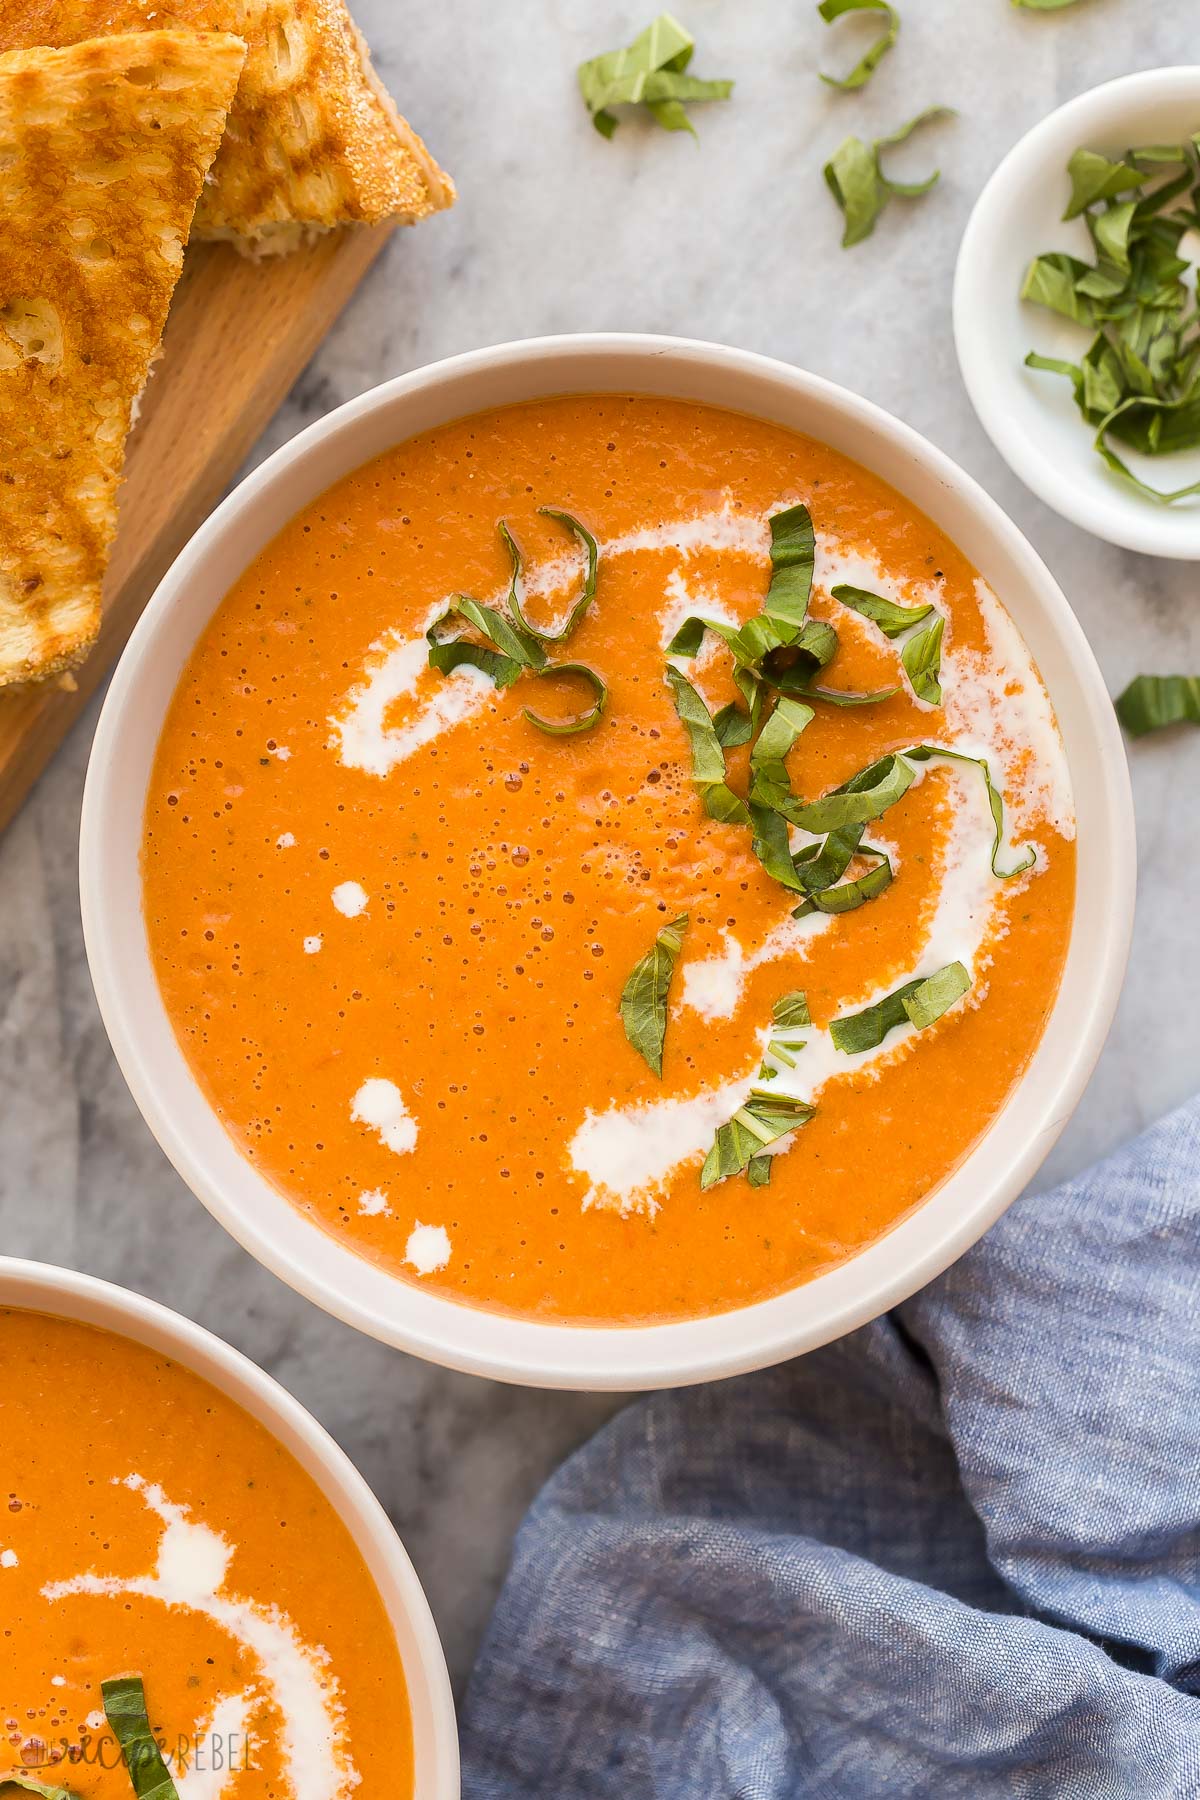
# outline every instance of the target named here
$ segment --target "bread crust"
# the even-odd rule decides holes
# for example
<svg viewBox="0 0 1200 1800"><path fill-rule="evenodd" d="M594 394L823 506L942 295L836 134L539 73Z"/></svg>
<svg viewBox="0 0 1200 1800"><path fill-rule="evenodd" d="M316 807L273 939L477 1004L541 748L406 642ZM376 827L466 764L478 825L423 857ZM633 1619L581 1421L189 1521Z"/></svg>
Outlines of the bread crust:
<svg viewBox="0 0 1200 1800"><path fill-rule="evenodd" d="M166 26L225 31L241 37L247 45L246 64L226 135L197 212L195 236L237 241L254 255L290 249L309 235L345 224L414 223L454 203L455 187L394 104L373 70L367 49L342 0L4 0L0 12L0 48L39 43L63 44L110 33Z"/></svg>
<svg viewBox="0 0 1200 1800"><path fill-rule="evenodd" d="M0 685L46 678L81 660L99 630L101 583L116 525L116 497L132 411L158 349L198 196L217 149L244 60L244 44L228 34L157 31L108 38L60 50L36 49L0 55Z"/></svg>

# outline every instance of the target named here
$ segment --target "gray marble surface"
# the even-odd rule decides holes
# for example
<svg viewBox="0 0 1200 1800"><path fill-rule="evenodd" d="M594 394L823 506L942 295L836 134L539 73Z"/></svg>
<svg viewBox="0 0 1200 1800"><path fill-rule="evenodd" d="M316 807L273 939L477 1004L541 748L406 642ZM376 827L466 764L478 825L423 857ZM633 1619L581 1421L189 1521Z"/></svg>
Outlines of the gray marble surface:
<svg viewBox="0 0 1200 1800"><path fill-rule="evenodd" d="M383 378L476 345L545 332L614 328L690 333L785 357L859 390L907 420L973 472L1025 530L1072 598L1114 691L1139 668L1200 669L1200 595L1195 567L1148 560L1092 541L1037 502L1004 467L975 420L958 377L950 333L950 276L970 204L1001 154L1041 115L1087 86L1137 68L1195 60L1195 0L1085 0L1067 14L1019 14L1004 0L906 0L900 45L863 96L833 95L815 79L815 66L849 67L853 26L828 34L806 0L685 0L684 15L700 44L694 72L737 77L735 101L704 111L699 145L630 123L608 144L592 131L572 85L577 61L630 38L652 10L584 0L443 0L434 9L356 0L383 75L461 187L457 209L396 241L326 342L258 449L260 457L328 408ZM112 1059L93 1001L80 935L75 861L77 818L94 714L83 720L0 845L0 1249L73 1265L148 1292L224 1334L280 1379L334 1432L387 1504L426 1585L460 1684L502 1575L516 1521L546 1473L613 1408L608 1400L509 1390L430 1368L356 1337L258 1269L189 1196L140 1122ZM1181 736L1134 751L1142 891L1132 967L1115 1030L1089 1092L1040 1179L1072 1173L1200 1085L1200 944L1191 885L1200 862L1200 739ZM909 210L897 203L869 245L845 254L819 165L848 131L877 136L932 101L954 102L961 116L911 149L913 170L943 162L941 189Z"/></svg>

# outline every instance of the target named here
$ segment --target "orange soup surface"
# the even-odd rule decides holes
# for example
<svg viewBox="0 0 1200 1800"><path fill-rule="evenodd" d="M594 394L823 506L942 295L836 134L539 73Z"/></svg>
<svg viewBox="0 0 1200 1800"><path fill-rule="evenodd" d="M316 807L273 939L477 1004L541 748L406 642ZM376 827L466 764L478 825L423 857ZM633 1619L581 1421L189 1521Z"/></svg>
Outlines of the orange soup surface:
<svg viewBox="0 0 1200 1800"><path fill-rule="evenodd" d="M272 1435L227 1397L183 1367L125 1338L70 1321L0 1308L0 1433L5 1449L0 1525L0 1690L3 1705L0 1777L15 1773L88 1800L128 1800L134 1790L104 1708L103 1681L140 1676L152 1732L179 1790L220 1800L349 1800L353 1794L412 1796L411 1730L402 1665L383 1602L348 1531L316 1485Z"/></svg>
<svg viewBox="0 0 1200 1800"><path fill-rule="evenodd" d="M405 443L344 479L296 517L237 581L195 648L167 715L145 809L144 918L163 997L194 1075L244 1154L295 1206L366 1258L448 1297L539 1319L635 1323L700 1316L783 1292L876 1241L948 1176L996 1117L1035 1048L1059 984L1074 909L1074 824L1065 755L1040 677L1002 605L945 535L886 484L825 446L772 425L680 401L567 396L468 418ZM883 760L879 805L851 845L794 815ZM595 597L562 644L523 634L515 659L477 627L562 629L584 591L586 533L597 542ZM641 986L641 1031L626 1035L620 997L664 927L687 919ZM834 1024L921 981L914 1016L896 1000L877 1044ZM730 633L782 606L789 618L758 662L729 648ZM597 700L588 676L542 676L537 661L585 664L607 687L592 728L559 735L532 723L579 723ZM434 639L464 632L473 660L452 670L428 665ZM774 780L770 824L783 876L746 811ZM841 849L835 890L869 877L862 898L802 886ZM760 734L776 713L798 726L773 770ZM710 726L707 757L681 716L696 701ZM503 520L524 560L515 613ZM984 767L1006 809L997 846ZM491 610L445 616L456 594ZM838 706L828 692L886 696ZM802 506L816 534L805 564ZM687 619L715 621L689 644ZM957 756L897 755L929 744ZM728 781L714 784L714 741Z"/></svg>

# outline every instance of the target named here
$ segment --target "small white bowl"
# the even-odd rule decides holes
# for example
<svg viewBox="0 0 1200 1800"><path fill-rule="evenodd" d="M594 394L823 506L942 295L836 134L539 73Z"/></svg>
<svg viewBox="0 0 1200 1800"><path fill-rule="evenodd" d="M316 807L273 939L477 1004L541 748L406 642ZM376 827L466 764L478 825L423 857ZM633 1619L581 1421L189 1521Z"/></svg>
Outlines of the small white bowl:
<svg viewBox="0 0 1200 1800"><path fill-rule="evenodd" d="M345 1321L404 1350L471 1372L532 1385L614 1390L684 1384L761 1367L828 1341L868 1321L930 1280L974 1242L1031 1178L1067 1121L1099 1054L1119 993L1131 931L1136 860L1129 776L1113 708L1082 629L1050 574L1011 522L971 479L911 429L855 395L787 365L725 347L660 337L599 335L527 340L453 358L384 384L311 426L249 476L203 526L163 581L136 629L114 677L97 731L86 785L81 832L81 897L86 944L97 997L118 1060L142 1114L185 1181L242 1245L280 1277ZM545 396L589 392L641 393L689 399L753 415L820 438L888 481L940 525L1000 595L1038 662L1060 721L1075 792L1078 826L1078 900L1062 987L1038 1049L1000 1116L963 1164L911 1216L847 1264L781 1296L716 1316L642 1327L595 1328L517 1319L455 1302L392 1276L333 1239L292 1205L239 1153L191 1074L162 1003L144 929L139 861L144 800L161 725L188 655L232 583L296 512L341 476L408 437L476 411Z"/></svg>
<svg viewBox="0 0 1200 1800"><path fill-rule="evenodd" d="M1092 335L1080 326L1018 298L1028 264L1040 253L1060 249L1094 262L1094 250L1084 220L1061 221L1071 192L1066 165L1080 146L1115 156L1140 144L1175 142L1200 130L1200 66L1187 66L1134 73L1091 90L1052 113L1018 142L995 171L975 205L959 250L953 300L954 335L963 379L981 423L1010 467L1044 503L1092 534L1132 550L1165 557L1200 560L1200 496L1167 507L1144 497L1106 467L1093 447L1093 432L1079 414L1067 379L1022 366L1029 350L1077 362ZM1156 488L1174 489L1200 480L1200 450L1157 459L1116 446L1132 469Z"/></svg>
<svg viewBox="0 0 1200 1800"><path fill-rule="evenodd" d="M417 1575L384 1510L347 1457L309 1413L275 1381L223 1341L170 1310L138 1294L71 1270L0 1256L0 1307L38 1312L106 1329L168 1356L210 1383L263 1425L311 1477L346 1526L377 1587L393 1627L404 1670L412 1728L415 1800L458 1800L460 1788L456 1717L446 1665L436 1627ZM8 1446L9 1465L19 1459L16 1448Z"/></svg>

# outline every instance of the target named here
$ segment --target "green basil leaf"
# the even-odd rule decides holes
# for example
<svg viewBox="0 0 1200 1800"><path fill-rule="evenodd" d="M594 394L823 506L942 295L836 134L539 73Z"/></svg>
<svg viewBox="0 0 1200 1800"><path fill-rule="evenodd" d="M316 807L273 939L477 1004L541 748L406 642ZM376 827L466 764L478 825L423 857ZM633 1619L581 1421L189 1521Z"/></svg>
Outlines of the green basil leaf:
<svg viewBox="0 0 1200 1800"><path fill-rule="evenodd" d="M1182 723L1200 725L1200 677L1138 675L1114 702L1121 724L1135 738Z"/></svg>
<svg viewBox="0 0 1200 1800"><path fill-rule="evenodd" d="M857 855L865 829L865 824L859 824L828 833L822 845L813 844L797 852L793 859L799 888L810 895L823 891L841 880L853 858Z"/></svg>
<svg viewBox="0 0 1200 1800"><path fill-rule="evenodd" d="M859 89L867 83L883 58L896 42L900 24L899 14L889 0L821 0L818 11L827 24L847 14L858 11L874 11L886 15L886 28L846 77L838 78L821 73L820 79L831 86L844 91Z"/></svg>
<svg viewBox="0 0 1200 1800"><path fill-rule="evenodd" d="M892 1030L910 1021L920 1029L937 1020L970 986L970 979L963 965L956 963L947 966L928 978L917 978L905 984L879 1002L858 1012L832 1021L828 1031L836 1049L846 1054L859 1054L878 1047Z"/></svg>
<svg viewBox="0 0 1200 1800"><path fill-rule="evenodd" d="M874 623L890 640L922 622L933 610L932 604L904 606L883 597L850 585L845 584L833 587L831 594L834 599Z"/></svg>
<svg viewBox="0 0 1200 1800"><path fill-rule="evenodd" d="M546 664L534 672L541 678L564 676L582 679L590 686L595 697L593 705L574 718L563 720L548 719L537 714L527 706L522 708L524 716L535 727L548 735L557 736L577 735L590 729L597 724L607 704L608 688L603 678L589 666L578 662Z"/></svg>
<svg viewBox="0 0 1200 1800"><path fill-rule="evenodd" d="M1137 204L1133 199L1111 205L1102 213L1088 214L1088 225L1100 258L1121 271L1131 273L1130 250L1130 233L1134 223Z"/></svg>
<svg viewBox="0 0 1200 1800"><path fill-rule="evenodd" d="M889 754L871 765L855 779L864 785L852 788L849 784L817 801L797 808L794 822L812 833L833 832L877 819L906 793L914 778L914 771L902 757Z"/></svg>
<svg viewBox="0 0 1200 1800"><path fill-rule="evenodd" d="M808 893L806 898L793 912L793 917L802 918L814 911L839 915L856 909L884 892L893 880L893 869L888 854L865 844L858 853L864 857L873 856L879 859L876 866L860 877Z"/></svg>
<svg viewBox="0 0 1200 1800"><path fill-rule="evenodd" d="M771 1177L773 1158L765 1153L751 1158L746 1170L748 1184L752 1188L757 1188L769 1185Z"/></svg>
<svg viewBox="0 0 1200 1800"><path fill-rule="evenodd" d="M523 672L523 664L484 647L462 639L439 642L430 637L429 666L447 674L462 665L474 667L489 677L497 688L503 689L513 684Z"/></svg>
<svg viewBox="0 0 1200 1800"><path fill-rule="evenodd" d="M772 1009L772 1017L774 1025L781 1030L792 1030L808 1028L812 1025L806 993L801 990L795 990L776 1001Z"/></svg>
<svg viewBox="0 0 1200 1800"><path fill-rule="evenodd" d="M666 678L672 690L676 710L688 736L691 750L693 779L709 816L728 823L748 824L750 816L746 806L727 785L724 753L707 706L699 691L677 670L668 665Z"/></svg>
<svg viewBox="0 0 1200 1800"><path fill-rule="evenodd" d="M1101 423L1094 441L1094 448L1111 470L1120 476L1146 498L1161 504L1171 504L1200 492L1200 480L1173 490L1160 489L1138 477L1107 441L1107 434L1131 409L1144 408L1150 411L1163 411L1180 406L1182 402L1156 401L1133 396L1125 400ZM1189 448L1200 444L1200 430L1194 436L1190 430L1184 436L1184 440L1171 448ZM1160 430L1153 439L1139 446L1151 452L1165 448Z"/></svg>
<svg viewBox="0 0 1200 1800"><path fill-rule="evenodd" d="M785 760L800 736L814 717L811 707L793 699L781 696L751 751L749 803L753 806L765 806L788 817L795 803Z"/></svg>
<svg viewBox="0 0 1200 1800"><path fill-rule="evenodd" d="M1024 359L1025 366L1033 369L1062 375L1071 381L1075 390L1075 397L1078 404L1083 405L1084 385L1084 372L1080 366L1062 359L1047 357L1031 351Z"/></svg>
<svg viewBox="0 0 1200 1800"><path fill-rule="evenodd" d="M1054 11L1063 10L1077 3L1077 0L1012 0L1012 4L1019 9L1042 11Z"/></svg>
<svg viewBox="0 0 1200 1800"><path fill-rule="evenodd" d="M751 800L747 806L752 830L751 850L770 876L791 891L805 892L803 881L798 876L793 855L790 848L789 834L785 814L777 807Z"/></svg>
<svg viewBox="0 0 1200 1800"><path fill-rule="evenodd" d="M1038 855L1033 845L1027 846L1024 854L1011 869L1004 870L999 867L999 858L1004 842L1004 807L1003 798L993 781L989 764L986 759L973 757L934 745L923 744L910 748L903 755L910 761L922 763L938 757L978 767L983 774L988 803L994 827L994 836L991 854L991 867L993 875L1002 880L1010 879L1026 871L1035 864Z"/></svg>
<svg viewBox="0 0 1200 1800"><path fill-rule="evenodd" d="M917 697L928 704L939 707L942 703L942 691L939 679L942 641L945 627L945 618L939 614L933 623L918 632L906 642L902 649L901 660Z"/></svg>
<svg viewBox="0 0 1200 1800"><path fill-rule="evenodd" d="M708 622L693 614L683 621L666 648L666 655L671 656L694 657L700 650L705 633L709 628Z"/></svg>
<svg viewBox="0 0 1200 1800"><path fill-rule="evenodd" d="M874 149L881 179L890 195L911 198L920 197L930 191L940 178L940 170L936 170L922 181L905 183L888 177L882 167L882 154L884 150L901 144L918 128L937 119L956 117L955 109L936 104L924 109L893 132L877 140Z"/></svg>
<svg viewBox="0 0 1200 1800"><path fill-rule="evenodd" d="M1063 215L1064 221L1075 218L1093 205L1143 186L1148 178L1146 173L1126 162L1115 162L1094 151L1082 148L1075 151L1067 165L1072 187L1070 203Z"/></svg>
<svg viewBox="0 0 1200 1800"><path fill-rule="evenodd" d="M1089 297L1081 292L1081 285L1090 273L1088 265L1076 257L1060 252L1051 252L1035 258L1028 268L1020 293L1020 298L1045 307L1078 323L1089 326L1094 323L1094 310Z"/></svg>
<svg viewBox="0 0 1200 1800"><path fill-rule="evenodd" d="M871 692L859 692L831 689L810 685L803 690L810 699L819 700L843 708L850 708L881 703L893 698L899 691L897 687Z"/></svg>
<svg viewBox="0 0 1200 1800"><path fill-rule="evenodd" d="M804 623L810 598L815 562L815 535L808 507L801 503L772 515L768 521L771 536L770 557L772 573L763 611L769 618L799 627Z"/></svg>
<svg viewBox="0 0 1200 1800"><path fill-rule="evenodd" d="M545 665L546 655L536 640L509 620L496 609L485 606L466 595L451 596L449 607L427 630L430 665L445 673L464 663L478 668L502 688L511 685L525 668L538 669ZM495 648L476 645L449 629L456 618L464 620Z"/></svg>
<svg viewBox="0 0 1200 1800"><path fill-rule="evenodd" d="M765 1089L753 1089L730 1121L718 1130L701 1172L700 1185L703 1190L726 1178L748 1168L751 1161L759 1158L765 1148L809 1121L817 1109L806 1103Z"/></svg>
<svg viewBox="0 0 1200 1800"><path fill-rule="evenodd" d="M79 1796L72 1790L65 1787L44 1784L23 1773L12 1771L0 1772L0 1800L7 1800L10 1790L20 1790L41 1796L43 1800L80 1800Z"/></svg>
<svg viewBox="0 0 1200 1800"><path fill-rule="evenodd" d="M652 948L634 967L623 988L619 1005L626 1036L631 1046L642 1056L653 1073L661 1079L670 985L690 916L684 913L659 931Z"/></svg>
<svg viewBox="0 0 1200 1800"><path fill-rule="evenodd" d="M962 962L953 962L917 984L914 990L904 997L903 1005L910 1022L919 1030L923 1030L941 1018L972 987L971 978Z"/></svg>
<svg viewBox="0 0 1200 1800"><path fill-rule="evenodd" d="M567 527L583 545L586 556L586 567L581 592L561 629L557 631L546 631L533 626L524 615L521 591L524 573L523 556L505 521L499 521L498 530L509 552L512 568L508 605L512 617L526 636L542 644L562 644L569 639L590 607L596 591L598 560L598 547L596 539L578 519L559 508L544 506L538 508L539 514L552 518Z"/></svg>
<svg viewBox="0 0 1200 1800"><path fill-rule="evenodd" d="M136 1675L102 1681L101 1690L106 1718L122 1751L131 1782L138 1800L179 1800L177 1789L169 1774L151 1730L142 1678Z"/></svg>
<svg viewBox="0 0 1200 1800"><path fill-rule="evenodd" d="M738 747L750 741L753 734L753 721L751 716L735 703L731 702L721 708L713 718L713 724L719 742L724 749Z"/></svg>
<svg viewBox="0 0 1200 1800"><path fill-rule="evenodd" d="M824 166L824 178L845 220L841 247L849 248L863 241L873 233L878 218L888 203L890 195L882 179L875 150L853 134L844 140Z"/></svg>
<svg viewBox="0 0 1200 1800"><path fill-rule="evenodd" d="M580 92L598 131L610 138L619 123L611 109L615 106L644 104L664 129L695 131L684 109L688 102L727 99L733 90L732 81L699 81L685 74L694 50L694 40L684 27L668 13L661 14L626 48L587 60L577 69Z"/></svg>

